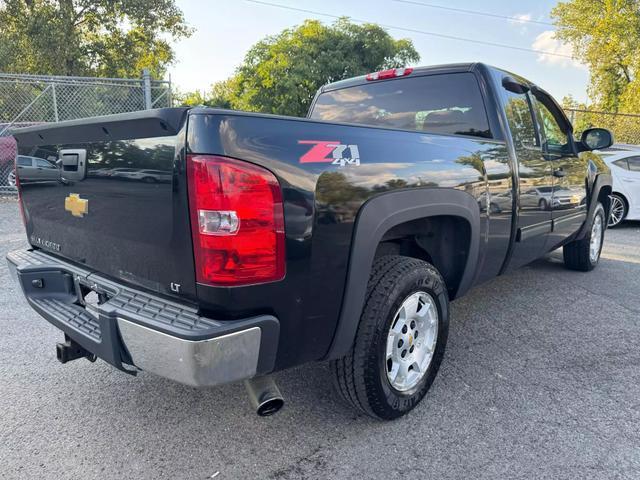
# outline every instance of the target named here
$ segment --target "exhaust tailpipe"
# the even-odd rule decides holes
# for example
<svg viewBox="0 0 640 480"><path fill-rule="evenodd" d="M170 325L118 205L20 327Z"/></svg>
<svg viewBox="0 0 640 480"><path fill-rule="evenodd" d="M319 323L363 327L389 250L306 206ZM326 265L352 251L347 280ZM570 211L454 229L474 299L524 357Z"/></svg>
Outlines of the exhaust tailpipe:
<svg viewBox="0 0 640 480"><path fill-rule="evenodd" d="M272 377L268 375L251 378L244 381L249 397L251 403L256 412L260 416L268 416L274 414L280 410L284 404L284 400Z"/></svg>

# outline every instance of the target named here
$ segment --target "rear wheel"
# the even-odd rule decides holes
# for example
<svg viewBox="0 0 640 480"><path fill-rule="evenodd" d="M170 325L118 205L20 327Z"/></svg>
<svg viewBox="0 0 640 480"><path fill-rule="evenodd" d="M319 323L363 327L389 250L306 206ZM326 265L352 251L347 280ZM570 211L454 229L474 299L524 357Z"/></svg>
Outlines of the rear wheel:
<svg viewBox="0 0 640 480"><path fill-rule="evenodd" d="M589 271L595 268L599 261L603 243L606 222L604 209L601 203L598 203L590 220L587 233L583 239L574 241L567 244L563 247L563 254L565 265L568 269L583 271Z"/></svg>
<svg viewBox="0 0 640 480"><path fill-rule="evenodd" d="M8 185L12 187L15 187L16 185L16 175L15 170L13 170L8 174L7 181Z"/></svg>
<svg viewBox="0 0 640 480"><path fill-rule="evenodd" d="M627 205L625 199L620 195L615 193L610 196L611 200L611 209L609 218L608 223L608 227L614 227L620 224L625 218L627 214Z"/></svg>
<svg viewBox="0 0 640 480"><path fill-rule="evenodd" d="M383 256L376 260L368 285L366 301L352 350L344 357L332 362L332 369L338 391L345 400L361 412L380 419L393 419L408 413L421 401L434 380L443 357L447 338L449 309L447 290L443 278L433 266L421 260L402 256Z"/></svg>

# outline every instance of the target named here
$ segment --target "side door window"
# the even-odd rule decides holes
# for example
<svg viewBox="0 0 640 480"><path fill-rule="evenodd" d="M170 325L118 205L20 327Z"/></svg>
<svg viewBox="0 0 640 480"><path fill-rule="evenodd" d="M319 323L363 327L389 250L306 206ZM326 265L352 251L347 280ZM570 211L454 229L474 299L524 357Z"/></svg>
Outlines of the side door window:
<svg viewBox="0 0 640 480"><path fill-rule="evenodd" d="M620 176L624 184L625 189L630 197L630 201L634 206L640 204L640 156L627 157L628 171L623 172Z"/></svg>
<svg viewBox="0 0 640 480"><path fill-rule="evenodd" d="M553 185L552 194L549 198L548 205L552 211L553 225L553 234L552 243L558 244L568 236L578 231L585 219L587 206L586 197L586 180L588 157L583 155L578 157L572 137L571 126L564 114L550 96L536 88L534 92L538 124L541 131L543 152L546 159L552 166L553 178Z"/></svg>
<svg viewBox="0 0 640 480"><path fill-rule="evenodd" d="M634 156L636 157L631 157L627 158L628 168L629 171L634 172L640 173L640 156Z"/></svg>
<svg viewBox="0 0 640 480"><path fill-rule="evenodd" d="M45 160L41 159L36 159L36 166L42 168L48 169L52 169L56 167L49 162Z"/></svg>
<svg viewBox="0 0 640 480"><path fill-rule="evenodd" d="M543 101L537 101L540 128L543 135L543 152L548 156L552 158L556 158L573 154L573 146L570 138L568 125L562 125Z"/></svg>
<svg viewBox="0 0 640 480"><path fill-rule="evenodd" d="M618 160L617 160L611 163L625 170L629 170L629 166L626 158Z"/></svg>
<svg viewBox="0 0 640 480"><path fill-rule="evenodd" d="M29 157L22 156L18 156L17 161L18 168L19 167L31 167L32 165L32 159Z"/></svg>
<svg viewBox="0 0 640 480"><path fill-rule="evenodd" d="M552 189L551 166L543 157L541 146L541 138L537 124L534 119L532 99L528 94L518 94L507 91L506 96L505 111L513 140L518 162L519 188L520 224L529 224L534 225L549 220L548 209L548 201L539 193L544 189Z"/></svg>

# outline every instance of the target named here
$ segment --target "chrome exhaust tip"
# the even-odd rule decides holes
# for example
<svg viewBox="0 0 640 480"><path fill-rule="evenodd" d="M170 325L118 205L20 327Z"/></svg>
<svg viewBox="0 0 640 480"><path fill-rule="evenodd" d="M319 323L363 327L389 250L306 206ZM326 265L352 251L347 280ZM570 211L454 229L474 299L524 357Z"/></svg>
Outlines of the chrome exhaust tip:
<svg viewBox="0 0 640 480"><path fill-rule="evenodd" d="M254 409L259 416L269 416L278 412L284 404L284 400L272 377L267 375L252 378L244 381L245 386L249 395L249 399Z"/></svg>

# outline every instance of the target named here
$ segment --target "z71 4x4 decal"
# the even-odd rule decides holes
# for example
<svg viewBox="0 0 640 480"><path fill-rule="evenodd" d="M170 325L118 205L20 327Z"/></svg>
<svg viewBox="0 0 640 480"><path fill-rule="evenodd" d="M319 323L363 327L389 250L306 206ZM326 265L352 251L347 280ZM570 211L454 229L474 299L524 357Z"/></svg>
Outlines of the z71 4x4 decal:
<svg viewBox="0 0 640 480"><path fill-rule="evenodd" d="M360 157L357 145L348 145L342 144L338 141L299 140L297 144L307 144L313 146L299 159L300 163L329 163L343 167L347 165L351 165L360 166ZM344 155L348 152L348 156Z"/></svg>

